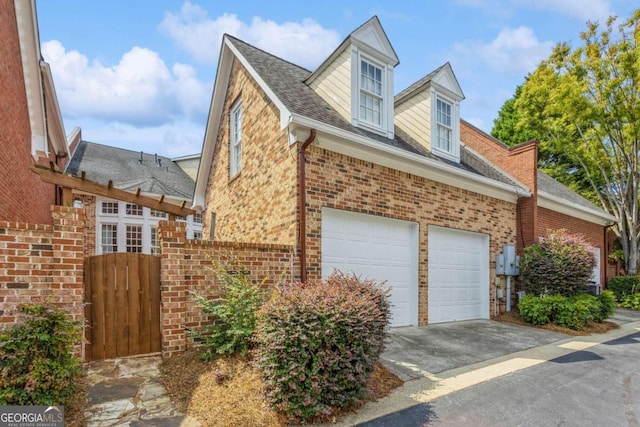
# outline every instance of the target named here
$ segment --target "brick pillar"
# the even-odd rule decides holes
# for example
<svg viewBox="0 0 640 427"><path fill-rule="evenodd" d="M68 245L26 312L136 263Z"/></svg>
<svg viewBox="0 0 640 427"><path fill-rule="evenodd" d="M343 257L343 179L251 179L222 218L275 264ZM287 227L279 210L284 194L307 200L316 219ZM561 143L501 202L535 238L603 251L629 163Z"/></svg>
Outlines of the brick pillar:
<svg viewBox="0 0 640 427"><path fill-rule="evenodd" d="M64 306L65 310L72 315L73 319L84 323L85 318L84 313L84 239L85 217L84 210L70 207L52 206L53 228L53 235L52 242L54 267L52 273L50 290L57 303ZM84 361L84 343L82 343L76 351Z"/></svg>
<svg viewBox="0 0 640 427"><path fill-rule="evenodd" d="M185 257L184 250L186 239L186 226L184 222L168 221L160 221L158 230L161 255L161 319L162 353L163 357L168 357L186 350L187 340L185 326L187 319L187 286L183 269Z"/></svg>

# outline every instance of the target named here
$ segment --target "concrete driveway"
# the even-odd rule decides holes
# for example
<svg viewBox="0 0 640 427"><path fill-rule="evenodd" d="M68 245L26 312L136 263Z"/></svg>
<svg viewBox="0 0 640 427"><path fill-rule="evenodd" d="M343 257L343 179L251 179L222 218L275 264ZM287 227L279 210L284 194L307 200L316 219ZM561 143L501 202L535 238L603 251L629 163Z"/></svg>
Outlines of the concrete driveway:
<svg viewBox="0 0 640 427"><path fill-rule="evenodd" d="M413 327L391 328L390 339L382 356L382 363L404 381L424 377L497 357L562 340L568 337L567 335L534 328L488 320L474 320L430 325L421 327Z"/></svg>

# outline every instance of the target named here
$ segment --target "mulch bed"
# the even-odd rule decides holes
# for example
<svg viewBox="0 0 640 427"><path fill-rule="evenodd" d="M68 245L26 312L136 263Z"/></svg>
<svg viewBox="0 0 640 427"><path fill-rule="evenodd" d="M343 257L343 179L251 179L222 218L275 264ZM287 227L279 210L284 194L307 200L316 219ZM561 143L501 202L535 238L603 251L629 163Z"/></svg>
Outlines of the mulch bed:
<svg viewBox="0 0 640 427"><path fill-rule="evenodd" d="M172 400L180 411L196 418L206 426L227 426L246 425L279 426L287 425L286 419L269 408L263 393L263 385L259 372L251 363L249 359L237 356L220 358L216 361L206 361L200 358L201 351L190 350L182 354L166 359L161 366L162 382ZM367 399L351 407L338 410L329 416L318 418L313 422L334 422L341 416L362 406L368 401L377 400L387 395L404 383L399 378L378 363L368 385L370 394Z"/></svg>
<svg viewBox="0 0 640 427"><path fill-rule="evenodd" d="M493 319L497 321L515 324L523 326L531 327L548 330L554 332L575 336L587 336L589 335L605 333L611 330L618 329L619 325L613 322L607 321L600 323L590 322L584 330L579 331L556 325L551 323L543 325L533 325L521 319L516 311L504 312Z"/></svg>

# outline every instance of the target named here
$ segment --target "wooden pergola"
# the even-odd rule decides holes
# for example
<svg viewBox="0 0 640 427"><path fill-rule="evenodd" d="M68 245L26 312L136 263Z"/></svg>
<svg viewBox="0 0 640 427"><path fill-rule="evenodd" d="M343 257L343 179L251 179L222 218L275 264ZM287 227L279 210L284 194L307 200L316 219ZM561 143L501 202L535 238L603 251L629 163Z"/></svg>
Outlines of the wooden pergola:
<svg viewBox="0 0 640 427"><path fill-rule="evenodd" d="M113 187L113 183L111 179L107 185L102 184L88 180L84 171L81 173L81 177L77 177L57 171L55 169L55 164L48 168L40 165L34 165L30 168L33 172L39 175L42 181L60 186L62 189L62 199L61 204L64 206L73 206L73 196L72 191L74 190L118 200L124 201L168 213L171 220L175 220L175 216L185 217L195 214L195 210L185 207L187 201L183 201L180 205L166 201L163 194L158 199L142 195L139 187L135 193L119 189Z"/></svg>

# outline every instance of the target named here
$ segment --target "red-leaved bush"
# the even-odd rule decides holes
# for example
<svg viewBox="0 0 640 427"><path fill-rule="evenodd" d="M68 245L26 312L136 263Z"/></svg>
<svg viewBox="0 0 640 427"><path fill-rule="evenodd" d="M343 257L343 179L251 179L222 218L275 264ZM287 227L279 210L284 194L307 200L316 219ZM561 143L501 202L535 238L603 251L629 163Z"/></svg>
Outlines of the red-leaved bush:
<svg viewBox="0 0 640 427"><path fill-rule="evenodd" d="M557 294L569 296L583 291L585 286L589 283L594 266L594 257L586 248L588 244L582 235L575 235L569 234L564 230L548 231L548 238L540 243L525 248L523 257L521 261L521 273L524 284L528 292L536 295Z"/></svg>
<svg viewBox="0 0 640 427"><path fill-rule="evenodd" d="M329 413L331 408L346 406L362 398L366 391L367 383L384 348L390 313L388 291L379 284L350 275L335 273L321 282L279 286L270 300L259 310L256 337L258 343L256 359L263 372L267 395L272 407L294 420L305 422L316 415Z"/></svg>

